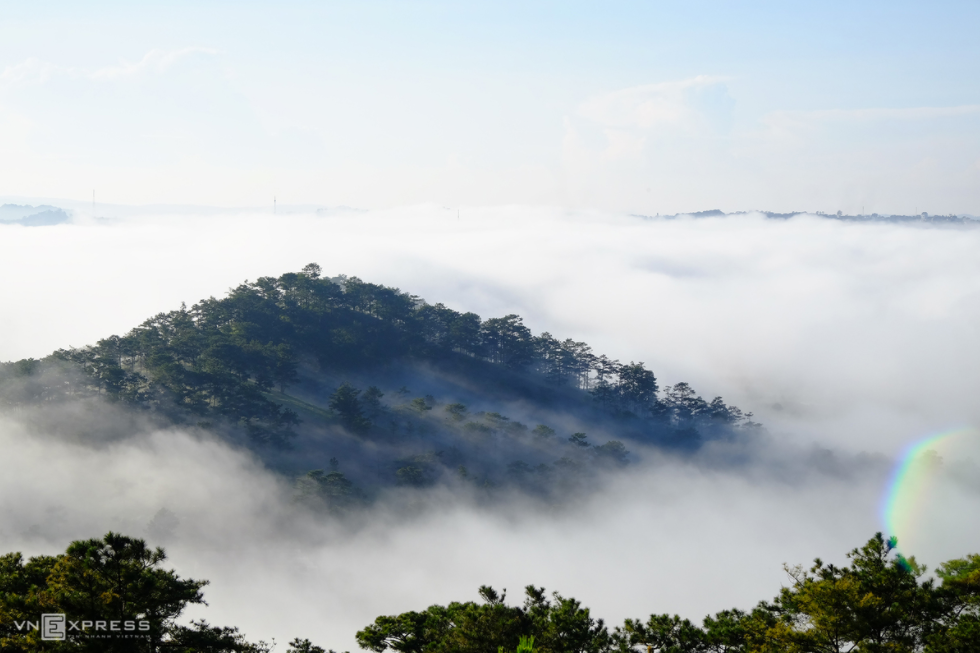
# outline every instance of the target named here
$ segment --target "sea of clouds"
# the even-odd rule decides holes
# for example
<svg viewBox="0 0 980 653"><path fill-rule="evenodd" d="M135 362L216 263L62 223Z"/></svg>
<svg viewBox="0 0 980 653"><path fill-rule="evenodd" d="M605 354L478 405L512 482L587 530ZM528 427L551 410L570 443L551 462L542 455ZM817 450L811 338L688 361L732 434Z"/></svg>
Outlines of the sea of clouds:
<svg viewBox="0 0 980 653"><path fill-rule="evenodd" d="M908 444L931 434L978 423L980 291L980 229L838 222L807 215L781 221L750 215L710 218L645 219L627 215L515 206L491 208L420 206L380 211L229 211L105 208L92 215L77 210L72 224L43 227L0 225L0 334L0 361L43 356L57 348L83 345L128 330L153 314L221 294L246 279L275 276L317 261L327 275L350 274L488 317L519 313L533 330L589 342L597 352L648 364L663 385L686 380L707 399L719 395L756 415L769 436L748 449L752 462L735 467L652 456L573 511L551 514L523 508L483 510L446 498L435 508L411 513L384 506L355 526L299 519L289 506L289 484L267 472L250 454L193 434L144 428L139 435L94 446L28 429L23 414L2 415L0 439L8 472L0 478L0 550L52 553L74 538L98 536L111 528L143 537L161 507L178 519L164 542L179 573L209 579L207 619L240 626L252 637L309 637L323 646L354 649L353 633L377 616L454 600L475 599L480 583L508 588L512 601L529 582L575 596L611 622L667 610L694 618L726 607L747 607L778 592L783 562L805 563L817 555L836 562L881 527L880 506L889 481L888 468ZM929 564L980 549L976 526L949 524L949 531L924 539L921 555ZM834 459L874 462L793 476L794 452L821 450ZM976 510L977 495L964 491L946 510Z"/></svg>

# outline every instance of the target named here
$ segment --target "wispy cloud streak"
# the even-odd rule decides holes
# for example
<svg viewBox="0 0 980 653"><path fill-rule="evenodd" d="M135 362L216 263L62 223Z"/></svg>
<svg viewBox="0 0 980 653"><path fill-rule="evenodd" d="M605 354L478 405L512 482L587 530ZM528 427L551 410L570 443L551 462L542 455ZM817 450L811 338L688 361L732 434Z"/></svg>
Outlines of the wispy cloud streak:
<svg viewBox="0 0 980 653"><path fill-rule="evenodd" d="M188 47L174 50L151 49L138 61L133 63L124 61L114 65L93 69L59 65L33 57L18 63L6 66L0 74L0 89L8 89L20 86L42 85L58 76L95 81L112 81L133 78L146 74L162 74L180 60L198 54L213 56L217 54L217 50L203 47Z"/></svg>

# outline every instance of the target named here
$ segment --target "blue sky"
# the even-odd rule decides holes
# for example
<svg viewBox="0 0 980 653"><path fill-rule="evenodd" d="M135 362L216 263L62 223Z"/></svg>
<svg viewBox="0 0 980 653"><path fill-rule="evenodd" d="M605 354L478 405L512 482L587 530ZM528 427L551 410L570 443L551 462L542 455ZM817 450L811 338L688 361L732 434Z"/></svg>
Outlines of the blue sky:
<svg viewBox="0 0 980 653"><path fill-rule="evenodd" d="M429 202L446 205L539 204L652 213L707 209L980 213L980 48L972 32L980 13L977 3L485 2L196 2L194 3L4 3L0 46L0 196L87 198L94 187L103 202L264 205L277 195L281 202L379 207Z"/></svg>

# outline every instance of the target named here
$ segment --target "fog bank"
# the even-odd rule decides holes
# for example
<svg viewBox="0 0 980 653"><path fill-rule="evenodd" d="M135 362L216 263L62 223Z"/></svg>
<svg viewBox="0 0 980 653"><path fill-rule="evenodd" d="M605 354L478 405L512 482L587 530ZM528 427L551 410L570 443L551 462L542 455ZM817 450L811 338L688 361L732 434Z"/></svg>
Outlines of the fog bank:
<svg viewBox="0 0 980 653"><path fill-rule="evenodd" d="M595 350L624 361L643 360L665 384L685 380L704 396L723 395L781 434L853 448L896 453L905 443L933 431L978 422L974 395L980 385L976 328L980 314L980 229L843 223L803 216L780 222L753 216L670 220L525 207L467 208L422 206L386 211L302 211L275 215L105 208L111 219L99 220L76 212L75 224L36 228L0 225L0 272L3 276L0 359L44 356L55 348L87 344L113 333L123 333L151 315L224 292L241 281L296 270L312 260L321 263L325 273L355 275L486 317L518 312L533 330L589 342Z"/></svg>
<svg viewBox="0 0 980 653"><path fill-rule="evenodd" d="M251 638L275 638L281 644L298 635L339 650L356 648L353 634L379 616L455 600L478 600L476 590L482 583L508 589L511 602L520 602L523 585L534 583L578 598L613 625L625 618L670 611L694 618L728 607L747 607L776 593L782 580L781 562L807 562L816 556L843 562L843 552L863 542L876 528L876 506L884 476L881 466L859 466L860 474L810 474L793 481L773 475L778 451L757 452L756 462L737 469L718 467L706 459L681 460L651 456L598 493L556 512L514 501L495 508L475 508L468 500L434 491L425 507L407 511L405 502L384 503L347 523L305 513L291 504L288 484L262 470L251 455L205 437L173 430L152 430L132 438L91 447L28 431L23 425L6 417L0 423L0 442L8 471L0 480L0 549L36 554L60 552L71 539L97 537L111 529L163 544L180 575L212 580L205 594L210 605L187 612L216 624L238 624Z"/></svg>
<svg viewBox="0 0 980 653"><path fill-rule="evenodd" d="M406 518L403 505L381 505L353 527L296 514L288 481L266 472L252 455L198 434L134 425L133 436L84 443L23 425L23 415L7 414L0 421L0 443L7 463L0 484L0 549L38 553L60 552L72 538L95 537L113 529L164 544L180 574L211 579L203 613L213 623L240 625L251 638L309 637L322 646L354 650L353 633L377 616L454 600L476 600L480 583L507 588L513 602L529 582L578 598L611 623L664 610L692 617L773 597L783 578L780 563L806 563L816 556L836 562L882 527L879 507L888 482L888 464L906 444L931 433L978 422L980 285L980 229L844 223L803 216L780 222L756 216L660 219L526 207L470 208L422 206L386 211L299 211L280 214L108 209L97 217L76 212L73 223L42 227L0 225L1 360L36 357L126 331L152 315L222 293L246 279L278 275L317 261L327 275L352 274L489 318L517 312L534 331L587 341L597 353L647 363L663 385L687 380L704 397L719 395L756 415L770 435L744 452L742 466L719 465L710 450L688 461L651 456L573 510L551 513L519 505L476 510L466 501L449 499ZM977 526L944 521L944 531L920 537L920 555L929 564L977 550ZM800 451L831 460L864 460L841 473L836 464L795 475ZM976 489L958 488L945 508L951 514L977 514Z"/></svg>

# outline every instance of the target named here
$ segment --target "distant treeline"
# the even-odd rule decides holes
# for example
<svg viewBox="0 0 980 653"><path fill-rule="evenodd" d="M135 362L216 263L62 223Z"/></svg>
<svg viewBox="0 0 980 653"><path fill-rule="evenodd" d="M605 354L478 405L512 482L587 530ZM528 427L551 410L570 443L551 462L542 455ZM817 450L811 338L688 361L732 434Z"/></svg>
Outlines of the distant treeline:
<svg viewBox="0 0 980 653"><path fill-rule="evenodd" d="M853 222L883 222L899 224L956 225L980 226L980 219L968 215L948 214L938 215L925 212L910 215L894 214L880 214L876 213L851 215L841 212L831 213L803 211L778 212L762 211L741 211L729 213L715 209L701 211L660 216L655 217L670 218L684 217L705 218L760 214L770 219L779 219L784 220L800 216L809 215L829 219ZM637 217L650 220L651 216L633 214Z"/></svg>
<svg viewBox="0 0 980 653"><path fill-rule="evenodd" d="M5 364L0 371L0 395L10 404L95 392L110 399L143 406L176 405L199 415L212 414L240 424L259 440L281 442L289 438L298 421L296 412L275 399L275 389L282 393L299 381L302 360L316 361L321 370L358 370L402 360L437 362L455 358L471 359L519 375L530 375L556 387L575 388L610 415L654 421L680 431L722 425L750 424L751 415L717 397L709 402L697 395L686 382L661 389L654 374L640 362L623 363L595 353L587 343L557 338L548 333L533 335L520 316L514 314L484 320L472 312L461 313L391 287L364 282L356 277L323 278L318 264L309 264L300 272L243 283L222 299L209 298L190 307L156 315L123 336L111 336L90 347L61 349L43 363L49 366L69 363L84 374L73 378L66 367L54 383L19 384L16 391L3 392L3 378L31 376L40 364L32 359Z"/></svg>

